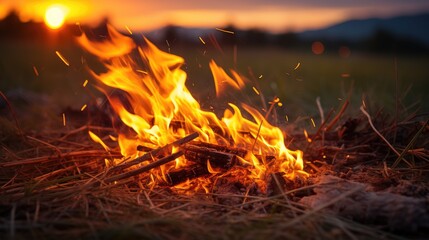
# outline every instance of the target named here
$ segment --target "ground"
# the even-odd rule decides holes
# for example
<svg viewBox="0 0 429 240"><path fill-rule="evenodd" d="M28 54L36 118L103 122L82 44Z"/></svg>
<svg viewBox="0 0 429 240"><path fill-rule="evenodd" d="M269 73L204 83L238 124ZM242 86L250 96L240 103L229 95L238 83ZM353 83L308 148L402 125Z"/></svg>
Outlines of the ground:
<svg viewBox="0 0 429 240"><path fill-rule="evenodd" d="M360 118L348 118L337 113L337 117L332 116L325 125L335 124L330 131L319 130L310 135L311 143L300 133L291 134L287 141L292 148L298 148L304 150L305 170L310 174L309 178L299 178L294 181L273 181L273 176L266 176L269 183L268 191L264 192L242 184L236 177L224 176L212 188L210 193L198 192L191 194L163 187L150 189L139 184L137 178L128 178L116 184L104 184L99 182L105 172L104 158L120 157L117 148L109 153L90 140L87 134L88 130L100 133L114 133L112 128L104 125L96 115L101 113L93 112L90 117L77 110L69 125L87 123L79 126L28 131L16 126L13 118L1 117L2 130L1 179L2 190L1 211L2 235L16 238L91 238L114 239L132 238L163 239L177 238L194 239L256 239L269 237L276 239L290 238L323 239L340 238L391 239L408 238L423 239L428 230L427 221L429 215L427 200L429 191L427 171L428 151L428 124L423 118L411 115L399 122L380 113L373 118L375 127L402 156L398 157L371 127L365 115L357 114Z"/></svg>

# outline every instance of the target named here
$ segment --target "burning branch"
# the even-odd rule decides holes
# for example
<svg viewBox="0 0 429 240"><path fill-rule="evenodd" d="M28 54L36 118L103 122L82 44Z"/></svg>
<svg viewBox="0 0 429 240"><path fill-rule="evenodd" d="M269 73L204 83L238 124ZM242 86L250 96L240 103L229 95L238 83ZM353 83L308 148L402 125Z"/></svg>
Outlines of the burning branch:
<svg viewBox="0 0 429 240"><path fill-rule="evenodd" d="M217 151L207 148L190 145L191 146L186 146L182 147L186 159L200 164L201 165L206 165L208 160L211 166L218 167L224 169L229 169L237 163L237 158L234 154Z"/></svg>
<svg viewBox="0 0 429 240"><path fill-rule="evenodd" d="M171 152L171 148L174 146L179 146L187 143L193 140L199 136L200 135L196 132L193 133L171 143L159 148L153 150L147 153L142 156L135 159L131 161L125 162L112 168L111 171L119 171L140 163L151 159L159 155L164 154L168 152ZM138 149L142 147L138 146Z"/></svg>
<svg viewBox="0 0 429 240"><path fill-rule="evenodd" d="M199 164L194 164L183 169L170 172L170 173L166 174L167 184L169 186L174 186L183 182L200 177L210 174L207 167Z"/></svg>
<svg viewBox="0 0 429 240"><path fill-rule="evenodd" d="M127 178L146 172L154 168L158 167L174 160L179 157L183 155L183 151L179 151L177 152L172 154L147 165L131 171L113 176L108 178L104 180L106 183L109 183Z"/></svg>

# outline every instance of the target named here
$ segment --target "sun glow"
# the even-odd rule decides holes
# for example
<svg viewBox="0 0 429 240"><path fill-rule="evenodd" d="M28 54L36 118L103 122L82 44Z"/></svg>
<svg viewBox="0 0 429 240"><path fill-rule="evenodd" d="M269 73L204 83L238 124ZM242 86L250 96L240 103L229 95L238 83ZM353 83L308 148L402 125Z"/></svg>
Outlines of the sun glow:
<svg viewBox="0 0 429 240"><path fill-rule="evenodd" d="M67 15L68 10L69 9L62 5L51 5L46 9L44 17L45 24L50 28L53 29L57 29L61 27L64 23Z"/></svg>

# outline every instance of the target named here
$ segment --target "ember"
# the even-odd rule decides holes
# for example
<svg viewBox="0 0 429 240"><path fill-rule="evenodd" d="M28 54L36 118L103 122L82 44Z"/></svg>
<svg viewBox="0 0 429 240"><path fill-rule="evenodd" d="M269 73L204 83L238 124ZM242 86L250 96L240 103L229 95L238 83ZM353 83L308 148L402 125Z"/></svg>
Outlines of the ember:
<svg viewBox="0 0 429 240"><path fill-rule="evenodd" d="M115 159L116 169L135 168L121 175L111 177L111 181L141 173L140 180L148 186L153 187L161 184L174 185L181 183L180 188L192 190L196 184L187 181L204 175L232 171L235 164L246 166L248 174L242 178L250 182L256 182L261 189L265 189L265 178L272 173L282 173L283 177L292 180L297 176L308 176L303 169L302 151L298 150L293 151L286 148L284 141L285 137L280 129L270 124L258 110L243 103L240 106L254 119L248 119L243 116L240 107L230 103L222 118L218 118L214 113L202 109L185 85L187 75L181 68L184 63L184 58L163 52L146 39L147 48L139 47L130 39L109 26L109 40L102 42L90 40L85 34L77 40L84 48L101 59L108 71L100 74L93 73L94 77L106 87L112 88L124 93L122 97L112 96L105 91L111 106L124 124L133 130L133 134L118 131L118 142L124 159ZM215 83L217 97L226 94L227 89L241 90L248 81L232 70L232 78L212 60L210 64ZM198 139L183 145L171 144L194 132L198 135ZM154 148L162 148L162 153L153 154ZM142 59L135 61L132 54L137 54ZM271 109L280 101L276 98L271 105ZM104 145L99 139L91 134L91 138ZM210 178L206 178L203 184L210 185ZM157 156L169 161L156 160ZM138 64L139 61L144 62L143 66Z"/></svg>

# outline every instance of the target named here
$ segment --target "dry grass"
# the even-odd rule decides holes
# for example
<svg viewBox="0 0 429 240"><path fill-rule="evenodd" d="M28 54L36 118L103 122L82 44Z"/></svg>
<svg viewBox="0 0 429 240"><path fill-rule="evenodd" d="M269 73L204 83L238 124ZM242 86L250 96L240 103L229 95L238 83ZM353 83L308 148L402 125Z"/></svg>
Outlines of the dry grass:
<svg viewBox="0 0 429 240"><path fill-rule="evenodd" d="M427 116L410 115L402 121L393 120L377 112L371 119L371 128L365 116L360 113L357 118L346 120L341 110L338 114L330 114L318 130L311 136L312 142L308 143L304 136L294 135L289 144L294 148L305 149L306 171L311 174L311 178L294 182L282 182L274 178L270 193L252 192L247 188L219 184L213 187L211 193L182 194L167 187L148 189L135 177L128 178L114 184L107 184L103 181L109 173L105 166L105 160L120 156L118 149L107 152L88 138L87 130L96 131L105 136L114 132L111 128L87 125L70 129L35 132L18 129L13 121L0 117L1 128L6 130L1 132L0 177L0 234L14 239L55 239L59 238L120 239L134 238L153 239L353 239L371 239L422 238L429 229L420 229L416 232L400 233L390 229L386 222L367 223L354 221L325 211L330 206L362 189L352 189L319 207L311 209L299 203L301 197L313 194L313 189L319 186L319 176L328 174L371 185L374 191L390 191L395 188L400 194L418 198L428 198L429 145ZM415 188L398 188L403 182L408 182ZM325 126L329 126L330 130L326 131Z"/></svg>

